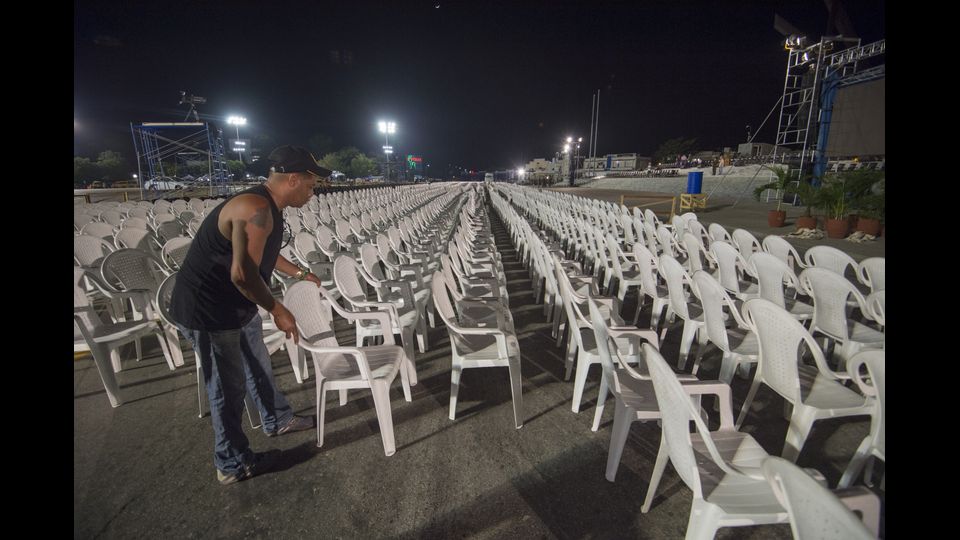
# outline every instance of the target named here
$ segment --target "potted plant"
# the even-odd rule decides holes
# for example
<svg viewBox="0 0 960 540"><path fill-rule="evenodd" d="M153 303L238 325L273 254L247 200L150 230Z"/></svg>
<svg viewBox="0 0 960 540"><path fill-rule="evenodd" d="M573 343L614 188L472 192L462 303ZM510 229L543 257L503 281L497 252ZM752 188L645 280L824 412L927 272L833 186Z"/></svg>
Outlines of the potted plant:
<svg viewBox="0 0 960 540"><path fill-rule="evenodd" d="M858 212L859 218L856 224L856 230L875 236L879 235L882 221L885 215L885 173L878 171L855 171L848 179L848 185L853 199L851 204Z"/></svg>
<svg viewBox="0 0 960 540"><path fill-rule="evenodd" d="M818 198L820 194L820 187L812 184L808 175L807 177L795 184L791 183L787 185L786 192L796 196L805 208L804 214L796 219L796 229L817 229L817 219L812 213L812 209L818 205Z"/></svg>
<svg viewBox="0 0 960 540"><path fill-rule="evenodd" d="M849 232L850 223L847 217L848 209L848 200L847 175L841 174L834 177L825 178L820 186L817 207L825 212L825 229L829 238L845 238Z"/></svg>
<svg viewBox="0 0 960 540"><path fill-rule="evenodd" d="M789 170L785 167L773 167L764 165L762 168L767 168L775 175L775 179L754 189L754 197L758 202L763 192L769 189L776 190L777 208L768 212L768 225L771 227L781 227L785 224L786 212L781 209L784 194L790 181Z"/></svg>

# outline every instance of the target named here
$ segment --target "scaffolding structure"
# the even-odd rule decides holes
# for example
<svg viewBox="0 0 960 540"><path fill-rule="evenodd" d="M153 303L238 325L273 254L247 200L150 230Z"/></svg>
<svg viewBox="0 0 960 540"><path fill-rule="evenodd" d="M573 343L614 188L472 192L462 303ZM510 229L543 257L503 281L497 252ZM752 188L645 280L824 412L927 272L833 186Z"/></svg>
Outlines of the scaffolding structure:
<svg viewBox="0 0 960 540"><path fill-rule="evenodd" d="M834 97L839 88L883 77L885 73L883 65L862 69L861 62L885 54L885 39L862 46L860 39L837 36L822 37L818 43L808 45L805 37L793 35L786 39L786 47L789 51L776 141L773 158L775 162L777 152L784 148L799 148L799 163L795 170L797 183L803 176L804 170L814 166L815 177L819 178L826 167L825 151Z"/></svg>
<svg viewBox="0 0 960 540"><path fill-rule="evenodd" d="M159 180L167 176L164 166L184 165L189 161L206 160L208 175L210 182L210 197L227 193L230 176L224 155L222 130L210 122L144 122L139 124L131 123L131 128L137 160L142 198L144 182L156 179Z"/></svg>

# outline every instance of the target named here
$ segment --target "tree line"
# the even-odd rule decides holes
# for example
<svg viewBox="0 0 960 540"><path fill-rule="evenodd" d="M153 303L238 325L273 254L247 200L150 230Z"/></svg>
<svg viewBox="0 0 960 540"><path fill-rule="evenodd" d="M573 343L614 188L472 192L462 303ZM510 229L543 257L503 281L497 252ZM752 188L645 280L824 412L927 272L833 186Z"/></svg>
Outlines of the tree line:
<svg viewBox="0 0 960 540"><path fill-rule="evenodd" d="M84 186L93 181L102 181L111 182L131 179L131 175L136 169L136 163L126 159L121 153L113 150L104 150L94 159L78 156L74 156L74 179L75 187ZM338 171L350 178L360 178L376 174L379 166L375 158L365 154L355 147L349 146L333 151L319 152L314 148L309 148L322 165L334 171ZM198 177L209 172L207 163L192 164L178 163L174 159L163 162L163 175L181 178L188 176ZM257 162L248 163L237 160L227 160L226 164L229 172L237 179L248 173L255 176L266 176L269 171L269 161L264 157Z"/></svg>

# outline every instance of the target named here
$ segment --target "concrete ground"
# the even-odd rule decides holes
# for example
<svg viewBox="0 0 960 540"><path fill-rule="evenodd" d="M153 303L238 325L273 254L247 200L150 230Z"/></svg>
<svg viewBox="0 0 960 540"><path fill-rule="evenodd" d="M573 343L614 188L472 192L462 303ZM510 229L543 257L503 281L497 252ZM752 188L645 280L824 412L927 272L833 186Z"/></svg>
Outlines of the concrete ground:
<svg viewBox="0 0 960 540"><path fill-rule="evenodd" d="M573 382L563 380L563 349L557 347L541 307L534 304L528 272L520 265L501 224L494 220L522 353L524 427L515 430L506 368L466 370L462 378L456 421L447 418L450 383L450 351L446 328L431 329L430 351L415 356L420 382L413 389L413 402L404 402L397 380L391 393L397 448L395 456L385 457L370 392L354 391L347 405L338 407L335 395L328 395L324 446L317 449L315 430L288 434L272 440L243 421L254 450L281 449L280 465L268 473L228 487L218 485L212 460L213 433L209 416L197 418L197 385L191 351L185 366L169 372L155 343L146 343L144 361L127 360L118 378L126 404L112 410L90 357L74 361L74 538L184 537L322 538L683 538L693 497L671 466L667 468L650 513L640 513L661 435L656 423L633 423L615 483L606 482L604 474L614 407L609 399L599 431L590 432L600 375L598 365L591 370L579 415L570 410ZM799 466L818 468L834 487L856 448L869 429L868 417L818 421L799 459ZM763 386L743 427L769 452L779 456L787 429L781 397ZM313 415L316 403L314 377L298 385L285 351L272 356L277 381L298 414ZM717 538L791 538L788 524L721 529ZM719 371L720 354L709 348L698 376L715 379ZM677 359L680 328L672 326L661 349L668 361ZM734 410L739 410L750 380L733 378ZM352 327L338 318L339 343L354 344ZM637 303L632 292L622 310L629 320ZM644 306L640 325L649 320L649 306Z"/></svg>

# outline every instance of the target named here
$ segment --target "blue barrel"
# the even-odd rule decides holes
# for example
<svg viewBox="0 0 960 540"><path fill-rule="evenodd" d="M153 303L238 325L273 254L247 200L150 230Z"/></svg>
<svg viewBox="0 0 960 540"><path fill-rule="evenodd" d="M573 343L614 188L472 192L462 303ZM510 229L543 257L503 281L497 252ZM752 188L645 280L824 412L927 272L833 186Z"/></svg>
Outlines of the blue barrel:
<svg viewBox="0 0 960 540"><path fill-rule="evenodd" d="M702 171L697 171L695 172L688 172L688 180L686 193L691 194L700 194L702 189L703 173Z"/></svg>

